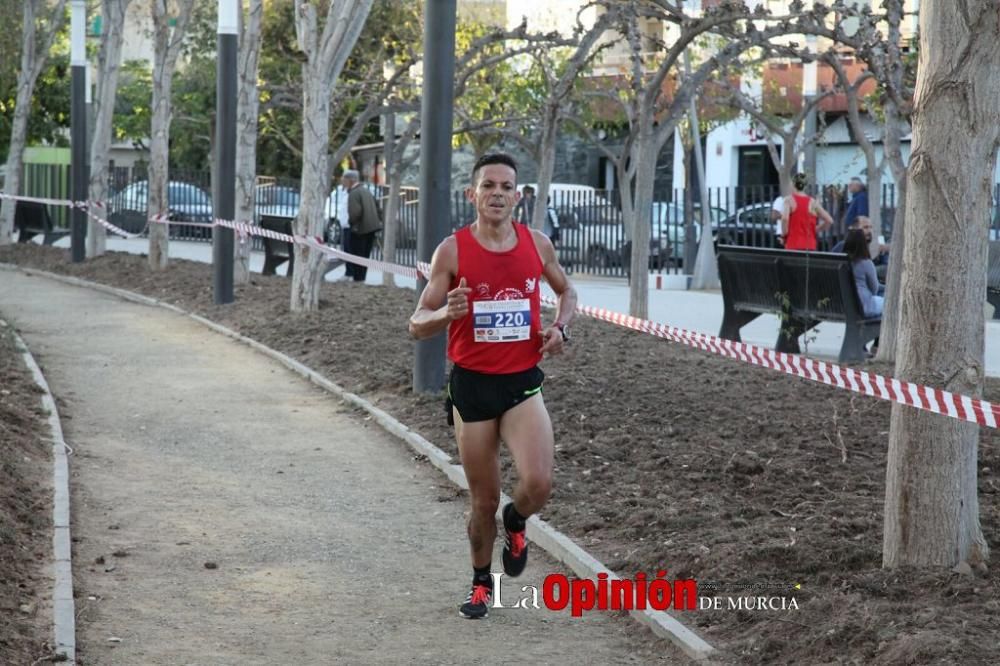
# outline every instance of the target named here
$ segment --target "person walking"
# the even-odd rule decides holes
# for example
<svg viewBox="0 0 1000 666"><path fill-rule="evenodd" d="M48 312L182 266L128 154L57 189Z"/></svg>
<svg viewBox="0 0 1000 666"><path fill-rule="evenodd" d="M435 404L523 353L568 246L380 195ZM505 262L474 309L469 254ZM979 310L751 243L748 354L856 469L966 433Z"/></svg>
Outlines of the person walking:
<svg viewBox="0 0 1000 666"><path fill-rule="evenodd" d="M361 184L359 171L354 170L346 170L341 178L348 193L347 198L351 253L366 258L370 256L376 233L381 230L382 224L378 205L373 194L366 187ZM363 283L366 278L367 266L355 264L351 272L354 281Z"/></svg>
<svg viewBox="0 0 1000 666"><path fill-rule="evenodd" d="M849 227L856 226L856 222L857 218L862 216L867 217L869 214L869 205L867 189L865 184L860 177L852 177L848 186L848 190L851 195L850 201L844 217L845 226Z"/></svg>
<svg viewBox="0 0 1000 666"><path fill-rule="evenodd" d="M448 330L448 356L454 365L448 381L446 407L449 424L454 426L460 457L469 485L471 511L467 526L473 571L472 587L458 612L469 619L486 618L493 594L492 557L500 490L499 442L502 438L513 458L518 478L512 502L503 507L502 517L506 536L501 558L505 574L518 577L527 563L526 519L544 507L552 488L554 445L553 428L542 397L543 372L537 366L544 356L562 353L577 301L576 292L558 262L552 242L543 233L513 222L513 207L518 200L516 163L508 154L498 153L483 155L475 163L466 197L476 207L476 220L445 239L433 253L428 281L408 325L412 337L423 340ZM540 293L543 276L559 299L554 321L546 327L541 321Z"/></svg>
<svg viewBox="0 0 1000 666"><path fill-rule="evenodd" d="M806 250L813 251L817 250L817 233L824 231L832 226L833 222L832 218L815 199L804 193L807 182L806 175L799 173L793 177L793 192L790 196L786 197L781 214L782 234L785 250ZM817 226L817 217L822 222Z"/></svg>

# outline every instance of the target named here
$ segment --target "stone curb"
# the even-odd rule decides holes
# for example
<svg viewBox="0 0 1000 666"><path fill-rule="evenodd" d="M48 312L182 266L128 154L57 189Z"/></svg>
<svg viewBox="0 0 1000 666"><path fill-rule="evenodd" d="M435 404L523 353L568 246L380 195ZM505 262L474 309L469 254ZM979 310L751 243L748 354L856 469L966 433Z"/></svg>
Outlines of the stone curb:
<svg viewBox="0 0 1000 666"><path fill-rule="evenodd" d="M263 344L198 315L191 313L171 304L124 290L76 278L8 264L0 264L0 268L20 271L30 275L49 278L75 286L93 289L136 303L163 308L192 319L216 332L244 343L279 362L329 392L366 411L386 430L401 439L465 491L469 487L462 466L454 462L451 456L367 400L350 392L299 362ZM545 522L533 516L528 520L528 538L582 578L596 579L598 573L605 573L611 581L619 578L602 563L569 538ZM632 617L649 627L657 636L667 639L694 660L706 660L717 654L714 648L668 613L651 609L630 611ZM507 495L501 495L501 507L511 500Z"/></svg>
<svg viewBox="0 0 1000 666"><path fill-rule="evenodd" d="M53 591L52 595L54 638L55 642L54 653L65 657L63 664L76 664L75 644L75 605L73 591L70 521L69 467L66 453L67 449L55 401L44 376L25 342L7 322L0 320L0 327L9 328L27 366L31 372L35 382L42 391L42 405L48 414L48 423L51 434L53 463Z"/></svg>

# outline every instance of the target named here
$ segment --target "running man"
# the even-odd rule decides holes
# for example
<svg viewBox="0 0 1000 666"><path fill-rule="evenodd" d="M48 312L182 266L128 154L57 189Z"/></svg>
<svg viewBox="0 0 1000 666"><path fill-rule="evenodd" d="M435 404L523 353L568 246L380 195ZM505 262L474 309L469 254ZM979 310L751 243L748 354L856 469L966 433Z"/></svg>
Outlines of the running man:
<svg viewBox="0 0 1000 666"><path fill-rule="evenodd" d="M512 221L513 209L518 200L516 162L508 155L499 153L483 155L475 164L466 197L476 207L477 220L445 239L433 253L430 276L408 328L416 339L428 338L448 329L448 355L454 365L448 384L448 423L454 425L460 456L470 489L471 511L467 526L473 570L472 588L459 613L466 618L486 618L492 600L493 580L490 574L500 488L499 441L502 437L512 455L519 479L512 501L502 509L506 539L502 556L504 573L518 577L527 563L525 520L545 505L552 487L554 445L552 425L542 397L543 372L537 367L544 355L561 354L578 299L557 259L553 244L544 234ZM555 321L549 327L542 326L540 306L540 277L544 277L559 298Z"/></svg>

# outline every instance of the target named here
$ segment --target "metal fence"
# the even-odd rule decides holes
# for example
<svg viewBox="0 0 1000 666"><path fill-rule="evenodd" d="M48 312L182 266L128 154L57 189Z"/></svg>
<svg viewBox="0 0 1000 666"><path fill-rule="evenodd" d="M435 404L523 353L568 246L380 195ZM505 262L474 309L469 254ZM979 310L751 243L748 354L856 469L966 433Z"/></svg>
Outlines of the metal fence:
<svg viewBox="0 0 1000 666"><path fill-rule="evenodd" d="M561 263L577 272L607 276L626 276L629 271L631 244L625 232L618 191L578 186L554 185L547 205L559 229L549 228ZM778 248L778 227L771 219L771 208L779 193L777 187L745 187L713 188L708 191L708 208L714 240L720 243ZM701 203L690 201L684 188L656 192L650 218L649 270L656 272L689 272L701 233ZM145 167L114 167L110 173L108 211L110 221L128 231L142 233L147 227L148 180ZM170 171L168 202L170 219L179 222L211 222L213 211L209 173L175 170ZM255 222L267 217L292 220L297 216L300 202L300 183L296 180L259 177L256 193ZM397 207L397 263L415 265L419 201L417 188L403 188ZM65 165L25 165L23 192L28 195L69 199L69 167ZM820 249L829 249L846 235L845 218L849 197L843 187L823 186L810 190L835 220L834 226L818 238ZM453 194L449 224L452 231L473 221L476 209L459 190ZM882 186L881 207L882 232L887 241L891 238L896 206L895 185ZM172 224L169 235L172 239L211 241L211 229ZM995 186L990 238L1000 241L1000 182ZM336 203L331 195L327 205L331 242L337 242ZM54 206L51 212L56 226L69 226L68 209ZM389 188L369 185L384 211ZM529 217L530 212L522 207L517 211L519 217ZM375 257L381 258L381 242L372 250ZM255 239L255 249L261 249L260 239Z"/></svg>

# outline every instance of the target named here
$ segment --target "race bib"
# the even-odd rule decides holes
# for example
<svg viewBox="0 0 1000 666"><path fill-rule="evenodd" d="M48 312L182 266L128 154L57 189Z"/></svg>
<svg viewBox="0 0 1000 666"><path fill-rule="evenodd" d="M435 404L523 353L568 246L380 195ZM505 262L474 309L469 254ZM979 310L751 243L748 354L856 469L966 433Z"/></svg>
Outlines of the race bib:
<svg viewBox="0 0 1000 666"><path fill-rule="evenodd" d="M522 341L530 339L531 333L531 312L529 299L517 299L515 300L482 300L473 302L473 319L474 341L479 342L507 342Z"/></svg>

